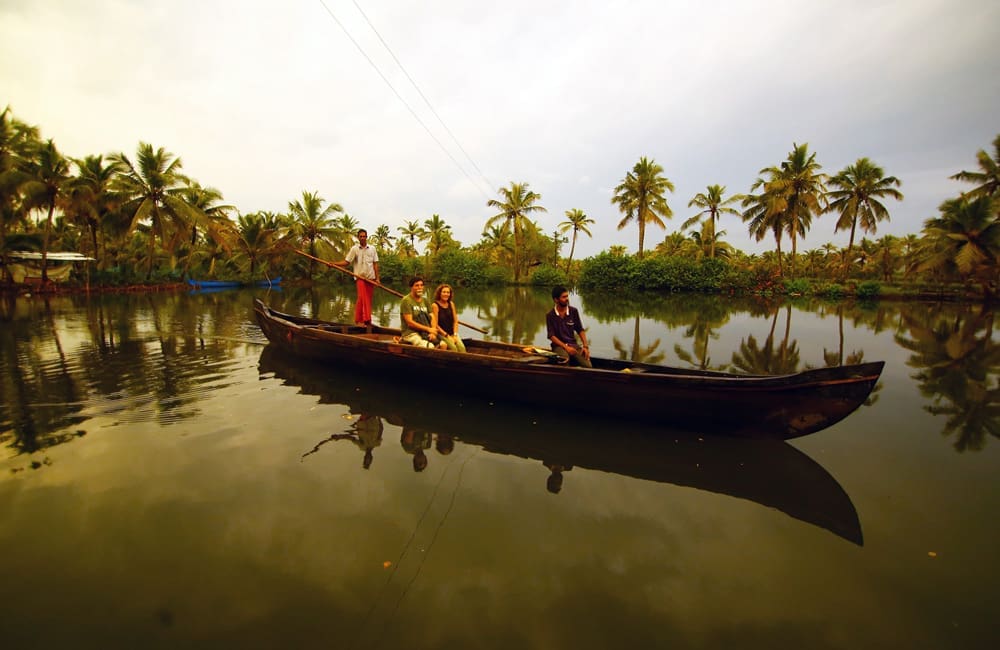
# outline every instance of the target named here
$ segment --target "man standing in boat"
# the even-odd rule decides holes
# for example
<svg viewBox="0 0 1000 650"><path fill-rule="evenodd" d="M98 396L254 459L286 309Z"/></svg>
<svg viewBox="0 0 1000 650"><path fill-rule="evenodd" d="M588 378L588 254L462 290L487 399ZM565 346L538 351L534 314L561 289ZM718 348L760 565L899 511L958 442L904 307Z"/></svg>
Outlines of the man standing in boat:
<svg viewBox="0 0 1000 650"><path fill-rule="evenodd" d="M568 290L561 286L555 286L552 291L552 297L554 301L554 308L546 315L547 335L551 342L552 350L575 365L592 368L586 332L582 325L580 315L577 309L569 305L569 297ZM576 340L579 335L580 343Z"/></svg>
<svg viewBox="0 0 1000 650"><path fill-rule="evenodd" d="M366 229L360 229L357 233L358 243L352 246L347 255L345 260L335 263L336 266L345 267L352 265L356 281L357 297L355 313L355 323L371 326L371 311L375 285L380 283L379 262L377 250L367 244L368 235Z"/></svg>

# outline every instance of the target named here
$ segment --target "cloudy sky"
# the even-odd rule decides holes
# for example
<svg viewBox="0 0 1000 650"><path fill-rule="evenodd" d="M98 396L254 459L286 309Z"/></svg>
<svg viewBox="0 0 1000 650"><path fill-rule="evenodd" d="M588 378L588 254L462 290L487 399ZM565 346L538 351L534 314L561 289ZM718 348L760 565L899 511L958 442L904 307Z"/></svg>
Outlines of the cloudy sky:
<svg viewBox="0 0 1000 650"><path fill-rule="evenodd" d="M656 159L677 188L668 198L675 215L665 230L646 232L650 248L694 213L687 201L710 184L723 184L729 193L746 192L761 168L781 163L794 144L806 142L829 174L866 155L903 181L904 202L890 204L892 220L875 235L916 233L940 202L964 188L947 176L975 166L975 153L1000 133L1000 4L994 0L817 0L596 1L360 0L91 0L0 0L0 101L72 157L116 151L133 153L141 140L180 156L187 174L221 191L241 212L282 211L306 189L338 203L368 228L441 214L464 245L478 240L498 186L527 181L549 211L537 220L550 233L571 208L581 208L598 223L577 246L578 258L620 243L637 250L637 229L616 230L621 216L610 203L611 190L642 155ZM845 233L833 234L833 214L817 219L799 250L848 241ZM774 242L753 242L737 217L724 217L725 240L749 253L770 249Z"/></svg>

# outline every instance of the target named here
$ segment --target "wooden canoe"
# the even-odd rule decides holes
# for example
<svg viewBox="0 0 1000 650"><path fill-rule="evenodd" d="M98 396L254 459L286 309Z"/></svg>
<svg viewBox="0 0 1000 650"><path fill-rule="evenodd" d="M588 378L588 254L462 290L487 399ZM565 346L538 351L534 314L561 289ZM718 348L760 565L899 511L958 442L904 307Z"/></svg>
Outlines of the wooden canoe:
<svg viewBox="0 0 1000 650"><path fill-rule="evenodd" d="M510 401L559 410L567 409L612 418L656 423L699 433L789 439L818 431L838 422L864 404L880 376L884 362L812 369L781 376L744 375L670 367L593 357L593 370L555 363L547 351L499 342L464 339L468 353L421 348L399 343L397 329L336 323L280 313L255 299L254 308L258 324L270 343L281 351L302 358L356 368L387 380L414 385L428 384L504 402Z"/></svg>

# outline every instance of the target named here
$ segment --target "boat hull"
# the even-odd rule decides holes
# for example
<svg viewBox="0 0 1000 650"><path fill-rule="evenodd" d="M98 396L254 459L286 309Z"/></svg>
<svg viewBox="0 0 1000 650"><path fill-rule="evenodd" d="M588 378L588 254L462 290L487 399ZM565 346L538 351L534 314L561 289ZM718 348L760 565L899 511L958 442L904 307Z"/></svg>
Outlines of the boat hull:
<svg viewBox="0 0 1000 650"><path fill-rule="evenodd" d="M491 355L419 348L392 342L393 329L374 327L369 335L361 328L301 318L275 312L258 300L254 302L257 321L268 340L280 350L297 357L352 367L393 381L427 384L490 398L499 402L512 401L549 408L566 409L624 420L651 422L702 433L752 437L793 438L824 429L846 417L865 402L879 378L884 362L810 370L787 376L748 376L672 368L594 358L595 370L550 363L546 356L520 352L520 347L501 343L488 343ZM475 349L477 341L467 340L467 348Z"/></svg>

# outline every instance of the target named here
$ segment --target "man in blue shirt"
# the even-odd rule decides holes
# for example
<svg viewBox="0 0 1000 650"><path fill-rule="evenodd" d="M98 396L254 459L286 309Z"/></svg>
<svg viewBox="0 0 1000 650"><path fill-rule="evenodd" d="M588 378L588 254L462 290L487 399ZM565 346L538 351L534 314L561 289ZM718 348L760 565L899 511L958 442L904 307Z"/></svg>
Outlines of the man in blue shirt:
<svg viewBox="0 0 1000 650"><path fill-rule="evenodd" d="M569 305L569 295L567 289L561 286L555 286L552 291L554 307L546 316L547 334L552 346L553 351L565 358L572 364L588 368L592 368L586 332L582 325L579 313L576 308ZM580 342L576 341L579 335Z"/></svg>

